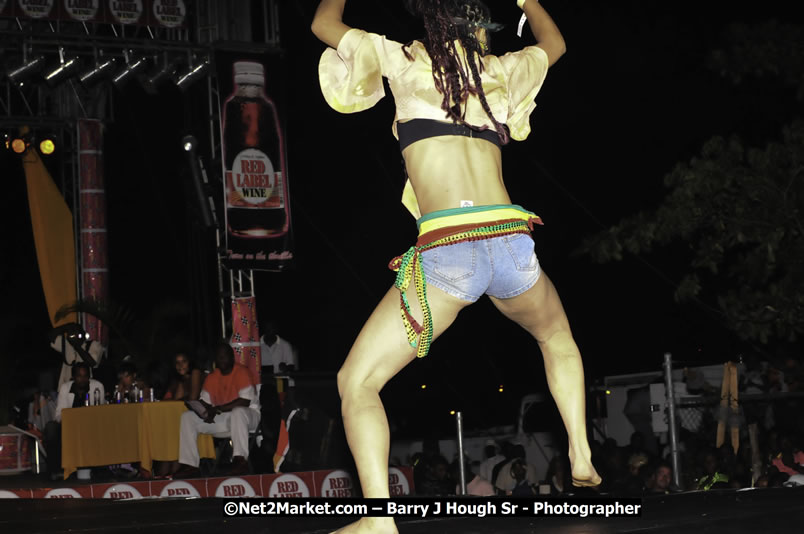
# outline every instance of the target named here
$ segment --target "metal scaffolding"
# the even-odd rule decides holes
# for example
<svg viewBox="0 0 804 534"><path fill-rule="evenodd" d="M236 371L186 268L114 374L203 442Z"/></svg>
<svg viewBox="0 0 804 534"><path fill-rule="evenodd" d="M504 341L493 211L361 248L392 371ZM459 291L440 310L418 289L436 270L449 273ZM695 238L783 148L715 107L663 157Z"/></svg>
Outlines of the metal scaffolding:
<svg viewBox="0 0 804 534"><path fill-rule="evenodd" d="M209 153L201 156L209 162L221 158L221 114L218 86L215 70L210 63L217 50L246 50L259 52L280 47L278 2L274 0L259 2L232 2L225 0L188 0L185 25L174 28L146 25L35 19L26 17L0 18L0 64L5 70L0 72L0 127L11 133L26 125L33 130L45 130L58 136L62 155L58 177L54 177L74 215L74 227L79 229L79 179L77 121L83 118L109 120L114 117L115 94L109 81L94 86L72 77L51 86L42 80L14 80L7 75L20 67L36 62L39 68L64 66L73 57L81 66L81 71L87 73L113 59L111 68L119 72L132 66L140 58L152 67L174 67L173 77L206 61L208 65L199 83L204 83L208 101ZM228 270L223 262L223 246L219 227L217 240L218 280L222 333L226 334L226 316L232 312L226 302L228 298L254 295L254 275L252 271ZM81 294L81 246L76 240L77 262L77 291Z"/></svg>

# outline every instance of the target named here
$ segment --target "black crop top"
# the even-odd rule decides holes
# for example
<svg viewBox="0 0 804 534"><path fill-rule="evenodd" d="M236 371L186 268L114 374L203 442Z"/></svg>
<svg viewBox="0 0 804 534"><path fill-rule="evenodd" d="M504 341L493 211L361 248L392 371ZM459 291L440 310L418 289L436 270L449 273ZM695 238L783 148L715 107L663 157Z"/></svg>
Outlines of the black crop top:
<svg viewBox="0 0 804 534"><path fill-rule="evenodd" d="M428 119L414 119L404 122L397 122L397 132L401 151L414 142L424 139L433 137L449 135L457 135L474 138L481 138L491 142L499 147L501 144L498 133L492 129L479 130L457 123L451 123Z"/></svg>

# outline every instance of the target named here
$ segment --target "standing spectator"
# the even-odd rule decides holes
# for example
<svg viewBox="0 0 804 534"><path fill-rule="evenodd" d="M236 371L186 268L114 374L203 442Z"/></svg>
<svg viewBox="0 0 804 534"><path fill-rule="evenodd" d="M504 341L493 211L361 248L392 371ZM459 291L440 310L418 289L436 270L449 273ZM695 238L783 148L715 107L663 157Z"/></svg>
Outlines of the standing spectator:
<svg viewBox="0 0 804 534"><path fill-rule="evenodd" d="M53 329L50 333L51 348L62 354L63 362L57 388L61 388L64 383L70 381L72 374L72 367L77 363L85 363L94 367L98 367L106 349L98 342L90 339L82 327L76 323L72 323Z"/></svg>
<svg viewBox="0 0 804 534"><path fill-rule="evenodd" d="M481 464L479 470L479 474L481 478L493 484L493 470L496 465L505 460L505 456L504 456L498 452L496 444L493 440L488 440L484 449L485 459Z"/></svg>
<svg viewBox="0 0 804 534"><path fill-rule="evenodd" d="M263 335L260 340L261 356L261 364L263 368L263 373L267 372L277 374L297 370L299 366L298 357L295 349L289 342L278 335L278 329L277 325L274 321L270 320L263 325ZM270 366L269 370L265 369Z"/></svg>

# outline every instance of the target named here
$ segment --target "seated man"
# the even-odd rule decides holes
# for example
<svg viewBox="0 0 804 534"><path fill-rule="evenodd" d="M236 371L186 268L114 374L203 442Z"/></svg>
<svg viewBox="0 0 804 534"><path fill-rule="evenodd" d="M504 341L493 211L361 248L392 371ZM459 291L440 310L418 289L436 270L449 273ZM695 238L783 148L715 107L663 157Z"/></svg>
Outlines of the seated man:
<svg viewBox="0 0 804 534"><path fill-rule="evenodd" d="M87 398L90 405L96 404L105 404L105 390L102 383L90 378L90 367L84 362L73 365L71 370L72 380L63 383L59 388L55 412L55 420L47 423L45 427L44 438L44 445L47 452L47 461L50 474L55 478L61 468L61 423L62 411L67 408L80 407L85 405Z"/></svg>
<svg viewBox="0 0 804 534"><path fill-rule="evenodd" d="M181 420L179 461L180 467L176 477L186 477L198 475L200 459L197 447L197 437L199 433L214 434L224 432L230 433L233 447L232 474L244 474L248 472L248 442L249 432L256 430L260 419L260 409L253 377L248 368L234 362L234 351L228 343L222 342L216 348L215 356L216 368L206 379L201 392L200 401L207 409L207 418L203 419L192 410L183 414Z"/></svg>

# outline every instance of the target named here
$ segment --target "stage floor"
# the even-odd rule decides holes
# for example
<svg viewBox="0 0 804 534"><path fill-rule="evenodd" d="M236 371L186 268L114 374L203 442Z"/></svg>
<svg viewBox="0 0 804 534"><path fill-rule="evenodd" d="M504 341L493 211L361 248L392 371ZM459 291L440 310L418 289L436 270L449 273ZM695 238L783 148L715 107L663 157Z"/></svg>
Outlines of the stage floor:
<svg viewBox="0 0 804 534"><path fill-rule="evenodd" d="M580 533L599 534L648 532L652 534L674 534L694 530L695 534L776 533L802 532L804 528L804 487L762 489L743 491L728 490L683 493L643 499L643 517L635 518L584 519L580 518L462 518L398 521L400 532L406 534L485 534L490 533L537 534ZM194 534L219 533L271 533L294 534L330 532L348 522L348 518L225 518L222 511L222 499L145 499L130 501L71 499L0 499L0 532L5 534L20 533L52 533L61 532L84 533L175 532L179 529Z"/></svg>

